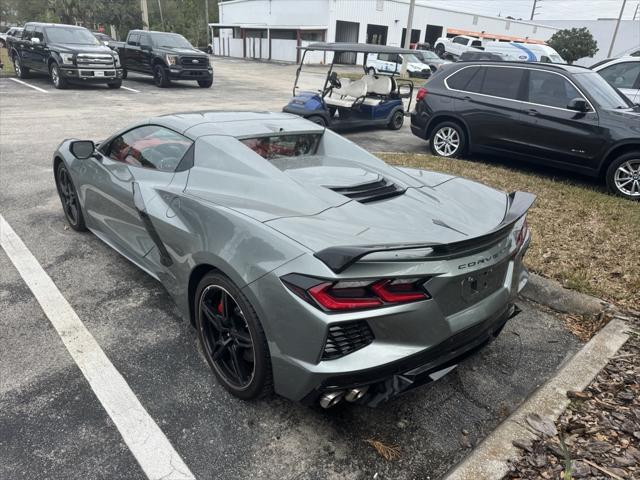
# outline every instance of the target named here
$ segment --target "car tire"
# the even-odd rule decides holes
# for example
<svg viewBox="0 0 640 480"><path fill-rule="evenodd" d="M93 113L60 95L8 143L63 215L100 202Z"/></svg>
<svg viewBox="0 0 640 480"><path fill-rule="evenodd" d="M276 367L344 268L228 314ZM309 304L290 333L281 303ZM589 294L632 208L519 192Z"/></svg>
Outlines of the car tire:
<svg viewBox="0 0 640 480"><path fill-rule="evenodd" d="M388 128L392 130L397 130L401 129L404 123L404 112L401 110L396 110L391 117L391 118L388 124Z"/></svg>
<svg viewBox="0 0 640 480"><path fill-rule="evenodd" d="M23 79L28 78L30 70L26 67L23 67L22 64L20 57L18 55L14 55L13 60L14 66L14 70L16 74L16 75L19 79Z"/></svg>
<svg viewBox="0 0 640 480"><path fill-rule="evenodd" d="M76 190L71 177L64 163L60 161L56 168L55 175L55 183L62 205L66 219L72 229L78 231L85 231L87 230L84 218Z"/></svg>
<svg viewBox="0 0 640 480"><path fill-rule="evenodd" d="M67 88L68 84L67 80L61 75L59 67L57 63L53 62L50 66L49 70L50 74L50 78L53 84L56 89L63 89Z"/></svg>
<svg viewBox="0 0 640 480"><path fill-rule="evenodd" d="M437 44L434 50L437 55L442 58L443 54L444 54L445 50L444 46L441 44Z"/></svg>
<svg viewBox="0 0 640 480"><path fill-rule="evenodd" d="M198 84L200 88L209 88L212 86L213 82L213 80L211 79L209 80L201 80L197 81Z"/></svg>
<svg viewBox="0 0 640 480"><path fill-rule="evenodd" d="M433 155L449 158L457 158L461 156L466 152L467 144L467 139L463 128L457 123L447 121L439 124L434 127L431 133L429 140L430 149Z"/></svg>
<svg viewBox="0 0 640 480"><path fill-rule="evenodd" d="M121 76L122 80L123 80L127 79L128 73L127 69L125 68L123 68L122 71L122 78Z"/></svg>
<svg viewBox="0 0 640 480"><path fill-rule="evenodd" d="M108 82L107 85L110 89L117 89L121 88L122 84L122 80L120 79L117 80L112 82Z"/></svg>
<svg viewBox="0 0 640 480"><path fill-rule="evenodd" d="M368 69L367 67L366 73L367 75L371 75L372 76L377 74L376 69L373 67L369 67Z"/></svg>
<svg viewBox="0 0 640 480"><path fill-rule="evenodd" d="M247 400L268 396L273 392L273 382L271 362L266 336L254 309L240 289L228 277L216 272L212 272L205 275L199 283L194 299L195 321L199 343L206 360L216 377L226 390L240 399Z"/></svg>
<svg viewBox="0 0 640 480"><path fill-rule="evenodd" d="M166 69L162 65L158 64L153 69L154 82L157 87L161 88L165 88L169 86L170 82L166 73Z"/></svg>
<svg viewBox="0 0 640 480"><path fill-rule="evenodd" d="M308 117L305 118L308 120L321 126L326 127L327 125L325 118L319 115L312 115Z"/></svg>
<svg viewBox="0 0 640 480"><path fill-rule="evenodd" d="M635 151L624 154L616 158L609 166L606 173L606 183L609 191L619 196L632 200L640 201L640 151Z"/></svg>

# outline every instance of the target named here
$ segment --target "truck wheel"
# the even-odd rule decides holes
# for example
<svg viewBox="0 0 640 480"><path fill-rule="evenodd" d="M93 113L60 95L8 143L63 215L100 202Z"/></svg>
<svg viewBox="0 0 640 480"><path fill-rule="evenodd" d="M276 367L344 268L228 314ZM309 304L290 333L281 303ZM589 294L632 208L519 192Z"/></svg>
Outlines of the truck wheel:
<svg viewBox="0 0 640 480"><path fill-rule="evenodd" d="M15 72L17 77L21 79L27 78L29 75L29 69L25 67L22 66L21 60L19 56L15 55L13 59L14 67Z"/></svg>
<svg viewBox="0 0 640 480"><path fill-rule="evenodd" d="M107 83L107 86L111 89L119 89L122 85L122 80L120 79L117 80L112 82Z"/></svg>
<svg viewBox="0 0 640 480"><path fill-rule="evenodd" d="M153 73L154 71L154 82L157 86L161 88L165 88L169 86L170 82L167 76L165 68L159 64L154 67Z"/></svg>
<svg viewBox="0 0 640 480"><path fill-rule="evenodd" d="M126 68L123 68L122 71L122 78L123 80L127 78L128 73Z"/></svg>
<svg viewBox="0 0 640 480"><path fill-rule="evenodd" d="M443 45L441 44L437 44L435 47L435 52L440 58L443 55L445 50Z"/></svg>
<svg viewBox="0 0 640 480"><path fill-rule="evenodd" d="M209 80L200 80L197 82L200 88L209 88L212 86L213 82L213 80L211 79Z"/></svg>
<svg viewBox="0 0 640 480"><path fill-rule="evenodd" d="M53 62L50 67L50 77L53 84L56 89L63 89L67 88L68 84L67 80L61 75L59 68L57 63Z"/></svg>

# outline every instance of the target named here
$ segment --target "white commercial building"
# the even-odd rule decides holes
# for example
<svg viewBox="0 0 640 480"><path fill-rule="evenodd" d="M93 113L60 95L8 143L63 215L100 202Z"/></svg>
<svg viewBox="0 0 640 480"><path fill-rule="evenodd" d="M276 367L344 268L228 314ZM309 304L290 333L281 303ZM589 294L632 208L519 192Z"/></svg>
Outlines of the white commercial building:
<svg viewBox="0 0 640 480"><path fill-rule="evenodd" d="M219 22L211 25L214 55L300 62L299 47L314 41L371 43L400 46L404 44L409 6L409 0L233 0L219 3ZM424 2L417 0L412 24L411 43L425 42L432 44L438 37L466 34L497 40L541 43L548 39L558 28L525 21L460 12L446 9L430 7ZM331 61L325 54L315 53L306 57L305 62ZM362 58L357 59L354 54L341 54L340 63L360 63Z"/></svg>

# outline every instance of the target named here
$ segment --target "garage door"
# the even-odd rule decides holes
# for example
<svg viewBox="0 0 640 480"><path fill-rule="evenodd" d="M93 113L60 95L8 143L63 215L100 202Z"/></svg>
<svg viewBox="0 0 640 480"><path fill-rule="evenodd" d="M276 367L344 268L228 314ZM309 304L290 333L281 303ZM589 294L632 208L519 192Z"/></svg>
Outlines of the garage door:
<svg viewBox="0 0 640 480"><path fill-rule="evenodd" d="M357 43L359 35L359 23L355 22L337 21L336 24L336 42L342 42ZM349 52L345 52L337 55L335 63L344 64L356 64L356 53Z"/></svg>

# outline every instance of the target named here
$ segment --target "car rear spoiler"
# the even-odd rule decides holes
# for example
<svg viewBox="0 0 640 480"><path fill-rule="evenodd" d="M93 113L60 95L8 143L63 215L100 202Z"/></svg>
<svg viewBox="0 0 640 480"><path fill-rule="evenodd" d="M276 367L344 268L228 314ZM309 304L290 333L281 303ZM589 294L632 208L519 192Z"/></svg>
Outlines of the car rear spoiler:
<svg viewBox="0 0 640 480"><path fill-rule="evenodd" d="M350 246L342 246L330 247L317 252L313 255L323 262L335 273L340 273L367 255L372 253L426 248L432 248L433 252L428 258L445 258L469 254L482 249L493 243L499 238L504 236L511 230L515 223L525 215L536 199L536 195L526 192L513 192L507 195L508 202L504 218L495 228L483 235L460 241L446 244L440 243L390 244L384 245Z"/></svg>

